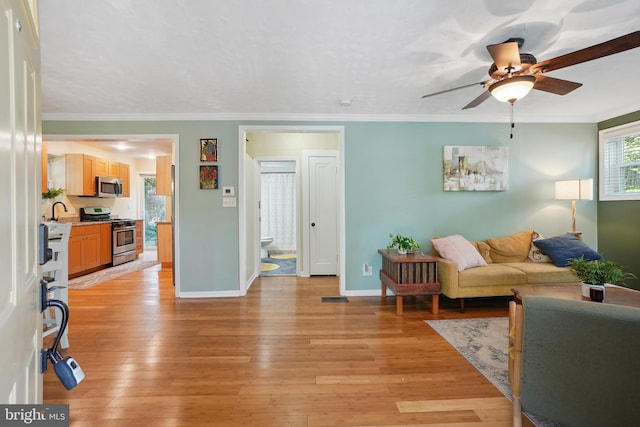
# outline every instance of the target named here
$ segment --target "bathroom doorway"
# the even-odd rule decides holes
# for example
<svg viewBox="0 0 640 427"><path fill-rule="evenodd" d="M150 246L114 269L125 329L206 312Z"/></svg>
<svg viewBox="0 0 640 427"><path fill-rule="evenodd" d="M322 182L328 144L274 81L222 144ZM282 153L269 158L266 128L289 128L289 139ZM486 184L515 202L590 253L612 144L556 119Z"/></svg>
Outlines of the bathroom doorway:
<svg viewBox="0 0 640 427"><path fill-rule="evenodd" d="M296 190L297 186L296 161L284 160L270 160L268 161L259 161L260 176L259 185L260 191L259 204L260 244L261 259L260 270L260 276L295 276L297 272L297 201Z"/></svg>
<svg viewBox="0 0 640 427"><path fill-rule="evenodd" d="M238 209L240 244L239 249L240 291L244 296L255 279L261 275L261 265L260 189L260 161L296 161L296 199L296 275L300 277L309 277L313 275L339 275L341 293L345 288L344 279L345 267L344 252L345 248L344 227L345 220L344 203L344 163L340 161L344 154L344 128L340 126L250 126L239 126L239 186ZM335 179L331 180L333 187L331 191L325 195L330 205L335 207L335 233L325 232L324 226L329 222L320 222L310 217L313 201L309 200L310 190L309 159L313 156L335 156ZM312 236L314 232L322 237L332 234L336 234L331 257L334 261L335 267L332 272L316 272L312 267L311 251ZM314 248L324 250L314 253L324 259L329 255L328 244ZM324 243L326 239L322 238L315 243Z"/></svg>

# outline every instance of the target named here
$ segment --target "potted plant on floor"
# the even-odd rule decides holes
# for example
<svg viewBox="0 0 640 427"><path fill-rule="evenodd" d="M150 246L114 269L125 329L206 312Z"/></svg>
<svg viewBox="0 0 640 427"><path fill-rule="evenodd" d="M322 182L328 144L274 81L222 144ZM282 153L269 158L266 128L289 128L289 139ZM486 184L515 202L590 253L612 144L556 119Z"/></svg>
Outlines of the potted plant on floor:
<svg viewBox="0 0 640 427"><path fill-rule="evenodd" d="M418 243L414 241L414 239L410 237L406 237L399 234L394 235L390 232L389 236L392 240L387 246L387 250L396 247L398 248L398 253L402 255L403 254L414 251L420 247Z"/></svg>
<svg viewBox="0 0 640 427"><path fill-rule="evenodd" d="M587 260L582 257L569 260L568 268L572 271L575 276L583 282L582 287L582 295L586 297L591 297L591 289L600 292L604 295L605 284L624 285L624 280L637 277L631 273L625 273L621 265L609 260Z"/></svg>

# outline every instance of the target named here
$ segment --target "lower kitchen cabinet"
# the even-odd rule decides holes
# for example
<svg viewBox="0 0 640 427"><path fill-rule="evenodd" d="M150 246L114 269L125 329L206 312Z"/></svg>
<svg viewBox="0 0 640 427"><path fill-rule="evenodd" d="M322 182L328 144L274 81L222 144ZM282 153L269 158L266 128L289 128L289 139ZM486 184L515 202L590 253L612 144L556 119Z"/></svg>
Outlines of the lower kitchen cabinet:
<svg viewBox="0 0 640 427"><path fill-rule="evenodd" d="M101 260L99 264L104 265L108 264L112 262L112 238L113 234L111 224L109 223L107 224L100 224L100 258Z"/></svg>
<svg viewBox="0 0 640 427"><path fill-rule="evenodd" d="M144 239L143 235L144 231L144 225L143 220L137 220L135 221L136 225L136 257L138 257L144 250Z"/></svg>
<svg viewBox="0 0 640 427"><path fill-rule="evenodd" d="M69 241L68 264L68 273L70 277L78 276L85 272L99 269L100 267L111 263L111 228L110 224L96 224L94 225L72 226Z"/></svg>
<svg viewBox="0 0 640 427"><path fill-rule="evenodd" d="M172 237L172 222L157 222L157 246L158 260L163 266L172 267L172 254L173 250Z"/></svg>

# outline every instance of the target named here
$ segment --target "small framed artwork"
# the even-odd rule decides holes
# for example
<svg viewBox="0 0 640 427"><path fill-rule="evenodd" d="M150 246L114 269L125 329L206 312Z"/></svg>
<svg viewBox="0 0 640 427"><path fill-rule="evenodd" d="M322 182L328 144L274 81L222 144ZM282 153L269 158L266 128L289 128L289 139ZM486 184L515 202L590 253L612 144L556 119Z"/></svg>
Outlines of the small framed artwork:
<svg viewBox="0 0 640 427"><path fill-rule="evenodd" d="M218 162L218 145L217 138L212 139L200 139L200 162Z"/></svg>
<svg viewBox="0 0 640 427"><path fill-rule="evenodd" d="M201 165L200 168L200 174L199 179L200 185L200 189L218 189L219 178L218 173L218 165Z"/></svg>

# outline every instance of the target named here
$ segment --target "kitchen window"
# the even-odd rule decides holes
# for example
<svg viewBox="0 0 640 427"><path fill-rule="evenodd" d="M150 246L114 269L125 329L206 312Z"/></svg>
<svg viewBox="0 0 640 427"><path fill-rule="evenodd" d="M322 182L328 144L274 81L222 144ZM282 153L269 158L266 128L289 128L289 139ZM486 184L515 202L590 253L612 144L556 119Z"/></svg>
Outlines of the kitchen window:
<svg viewBox="0 0 640 427"><path fill-rule="evenodd" d="M604 201L619 200L640 200L640 121L629 124L603 130L599 132L599 199Z"/></svg>

